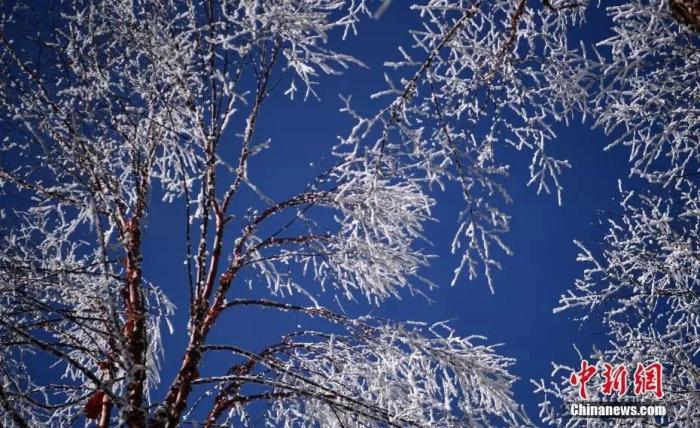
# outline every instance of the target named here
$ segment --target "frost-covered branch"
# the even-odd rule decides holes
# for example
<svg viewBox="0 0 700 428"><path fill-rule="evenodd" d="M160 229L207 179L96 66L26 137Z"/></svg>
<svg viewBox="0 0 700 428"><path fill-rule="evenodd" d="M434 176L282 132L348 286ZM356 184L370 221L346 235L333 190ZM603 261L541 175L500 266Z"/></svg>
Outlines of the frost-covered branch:
<svg viewBox="0 0 700 428"><path fill-rule="evenodd" d="M446 325L394 324L370 318L354 320L319 307L304 307L264 300L235 300L229 306L250 305L302 313L327 320L342 328L333 333L314 331L298 331L285 336L281 342L256 353L235 346L209 345L204 348L205 352L229 353L241 362L232 366L227 375L200 378L194 383L208 385L215 391L215 404L207 422L211 427L222 419L227 425L238 419L248 422L247 404L253 400L269 400L268 425L275 426L317 425L322 426L369 426L380 424L391 426L452 426L526 423L526 418L511 397L510 385L515 379L506 371L512 360L498 356L492 346L477 345L479 337L459 338ZM246 392L246 384L259 385L251 392Z"/></svg>
<svg viewBox="0 0 700 428"><path fill-rule="evenodd" d="M580 243L581 253L578 258L587 265L583 278L577 281L574 289L561 296L559 310L569 310L581 313L581 319L590 322L601 320L609 337L609 345L592 356L595 361L615 364L634 364L638 362L660 361L664 366L664 398L659 402L667 405L668 416L661 422L684 426L691 425L700 418L698 398L700 371L697 361L700 344L700 282L700 248L699 195L697 185L689 185L682 191L673 191L666 197L622 191L621 217L609 219L609 230L600 249L592 250ZM552 375L563 376L560 382L548 386L538 383L538 392L544 393L547 398L541 405L541 414L546 423L579 427L585 423L575 418L566 423L556 405L562 401L574 401L578 390L567 381L570 371L557 369ZM590 383L589 390L597 391L601 385ZM620 420L619 426L635 425L630 421ZM586 426L598 426L599 421L588 421Z"/></svg>
<svg viewBox="0 0 700 428"><path fill-rule="evenodd" d="M570 8L535 8L526 1L512 2L432 1L425 5L414 7L424 19L424 27L412 32L413 44L410 49L400 49L402 57L399 61L387 62L387 66L396 70L397 79L387 76L388 89L374 96L392 97L386 108L373 116L364 116L354 110L348 97L345 110L358 121L350 134L344 137L336 151L353 156L360 154L376 163L381 175L407 177L423 186L443 188L448 182L455 182L463 193L465 208L461 215L451 250L462 258L454 274L455 283L464 270L473 279L482 270L493 292L493 268L501 268L495 252L511 253L501 236L509 229L510 218L500 207L512 201L502 182L510 167L500 160L500 152L507 147L530 150L532 154L530 183L538 185L538 192L555 190L561 203L560 173L569 163L550 156L546 143L554 138L553 124L587 108L586 90L569 77L581 64L582 58L567 47L567 30L583 16L584 4ZM404 70L412 70L406 78Z"/></svg>

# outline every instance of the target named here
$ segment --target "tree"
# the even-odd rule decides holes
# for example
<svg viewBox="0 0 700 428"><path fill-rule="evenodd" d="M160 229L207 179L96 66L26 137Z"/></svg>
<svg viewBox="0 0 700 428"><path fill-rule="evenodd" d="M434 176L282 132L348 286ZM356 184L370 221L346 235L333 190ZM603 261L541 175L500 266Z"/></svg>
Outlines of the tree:
<svg viewBox="0 0 700 428"><path fill-rule="evenodd" d="M602 369L604 363L634 365L638 363L662 362L665 375L664 396L658 403L666 405L667 415L652 422L672 426L696 426L700 420L698 409L700 373L698 358L700 297L698 280L700 276L698 228L698 179L700 172L697 134L700 130L698 76L700 57L697 28L689 17L691 9L697 11L697 3L676 1L635 1L609 7L607 11L614 23L612 37L600 44L610 49L609 55L599 55L596 66L599 83L593 99L596 123L610 133L624 127L612 144L630 147L631 176L642 180L630 180L628 191L620 181L620 210L601 220L609 229L599 244L576 243L581 250L578 260L587 264L583 276L568 293L562 295L556 312L566 311L579 312L581 322L601 322L608 343L587 357ZM539 409L543 421L555 426L649 426L647 419L622 419L608 420L567 418L561 404L578 400L577 389L567 381L572 368L561 364L554 364L553 376L562 376L555 383L536 382L536 391L545 395ZM596 392L594 400L609 400L600 390L602 377L587 388ZM644 401L645 397L624 399Z"/></svg>
<svg viewBox="0 0 700 428"><path fill-rule="evenodd" d="M371 318L351 319L320 306L294 274L279 268L293 262L319 283L350 299L360 295L377 304L406 287L422 292L414 285L429 258L418 246L433 203L429 185L452 177L463 184L466 196L475 185L496 189L487 176L503 172L491 166L489 156L472 159L475 148L457 149L448 122L459 115L436 90L413 106L418 86L451 70L443 56L478 31L477 6L465 3L452 12L438 4L424 9L432 32L416 36L427 56L414 75L392 94L394 101L372 119L357 117L358 125L334 150L337 163L301 192L281 201L270 200L248 177L249 160L263 148L253 138L261 109L279 80L291 74L302 83L307 98L314 95L314 76L320 72L332 74L360 61L324 47L325 38L351 33L359 17L370 12L365 2L291 0L282 2L78 2L45 5L52 13L44 19L27 5L5 5L2 26L2 119L7 135L3 148L2 183L8 194L17 193L24 202L6 215L2 263L2 404L5 423L20 426L70 423L81 417L96 418L100 427L119 420L131 426L175 426L197 416L194 406L208 406L203 422L208 426L246 416L248 403L269 401L268 421L287 426L311 423L336 426L371 424L441 426L498 422L517 425L526 419L509 390L515 379L507 370L512 363L476 338L458 338L448 327L390 323ZM188 345L182 352L182 365L163 397L149 399L149 392L159 381L160 327L175 310L161 285L151 283L142 268L144 226L157 185L166 201L185 205L187 225L189 304ZM223 314L245 305L295 312L328 321L329 332L293 331L257 353L229 344L209 343L208 333ZM464 259L475 276L477 257L490 267L489 240L501 243L491 229L505 229L505 218L478 196L468 196L469 214L462 227L470 241ZM229 370L217 376L199 376L203 356L221 350L232 356ZM272 299L238 300L233 289L249 270L256 276L252 286L266 288ZM440 121L440 148L428 150L412 115ZM506 25L508 37L499 53L482 55L495 61L484 80L490 85L513 42L515 30ZM61 379L35 379L31 365L48 362L66 367ZM232 161L221 156L224 137L235 132L238 158ZM308 297L309 306L292 305L278 299L290 293ZM253 205L240 206L235 201L244 190L259 196ZM493 13L523 15L505 3L494 6ZM498 41L500 25L489 33L487 42ZM233 219L244 219L241 231L233 230ZM439 113L421 112L428 101ZM293 80L287 94L293 97L297 89ZM420 144L413 151L403 151L408 144ZM376 133L376 144L366 143Z"/></svg>
<svg viewBox="0 0 700 428"><path fill-rule="evenodd" d="M503 182L510 169L500 153L510 149L530 152L530 183L561 200L560 174L570 164L549 154L555 124L588 114L612 133L620 123L630 131L617 141L633 146L634 172L658 184L694 172L697 88L680 83L697 77L697 35L674 19L665 1L634 2L618 7L622 32L611 58L570 47L571 30L581 25L589 2L432 0L414 7L425 25L411 33L414 44L388 65L387 90L374 95L386 106L369 116L359 113L346 96L342 109L356 124L331 148L334 164L299 192L276 201L249 176L255 156L268 145L257 141L256 128L262 109L280 84L289 84L285 96L313 98L319 73L334 75L362 61L337 51L329 41L352 36L358 22L382 6L361 0L206 1L76 1L43 5L50 13L40 15L28 4L4 4L0 30L0 66L6 79L0 84L0 117L6 133L0 166L3 195L21 200L3 216L4 240L0 253L1 342L0 403L7 426L66 425L86 416L101 426L118 422L133 426L174 426L185 423L248 423L257 402L267 403L266 424L278 426L423 426L522 425L530 422L512 396L512 362L478 337L461 338L445 324L397 323L370 317L352 318L315 300L310 283L337 298L360 298L377 305L406 291L421 294L433 285L425 274L430 261L423 229L444 186L458 185L465 203L451 248L461 259L453 278L484 276L493 291L493 269L500 268L499 253L511 253L503 238L511 220L504 207L511 201ZM143 248L153 194L185 210L187 277L178 285L189 289L188 313L187 348L180 350L181 366L161 397L151 396L160 379L160 331L175 309L168 287L150 282L143 268ZM292 330L260 351L210 340L211 329L230 313L249 306L315 318L318 330ZM653 76L680 79L672 86L658 85L668 97L643 97L655 81L629 71L647 59L659 69ZM658 40L673 53L640 47L652 34L636 20L648 19L674 37ZM61 379L37 379L31 367L49 362L66 368ZM228 371L210 375L204 362L214 352L231 357ZM246 299L236 293L248 281L264 298ZM655 167L660 154L670 154L672 175ZM636 107L641 98L660 113L651 119ZM668 115L657 103L682 103ZM302 305L288 299L292 294L309 301Z"/></svg>
<svg viewBox="0 0 700 428"><path fill-rule="evenodd" d="M700 419L697 387L699 380L697 353L700 345L698 311L700 304L698 282L700 269L698 209L698 188L693 187L680 191L675 191L666 197L622 190L621 213L618 219L609 219L609 229L597 255L578 242L582 251L578 259L588 265L583 278L577 281L575 289L562 296L557 311L584 309L583 320L602 318L610 346L596 351L589 357L601 367L606 363L613 365L626 364L629 370L634 371L636 363L662 362L664 367L664 395L658 402L666 405L668 414L662 421L677 426L692 426ZM601 426L600 420L563 420L557 400L576 401L578 388L564 381L547 386L541 381L537 388L548 396L541 405L543 419L551 424L573 426ZM588 390L595 393L594 401L607 399L600 391L603 378L589 384ZM620 419L616 425L623 426L637 425L646 421ZM566 379L573 369L562 365L555 365L554 373L564 372ZM642 402L649 397L638 397ZM631 394L626 400L635 399Z"/></svg>

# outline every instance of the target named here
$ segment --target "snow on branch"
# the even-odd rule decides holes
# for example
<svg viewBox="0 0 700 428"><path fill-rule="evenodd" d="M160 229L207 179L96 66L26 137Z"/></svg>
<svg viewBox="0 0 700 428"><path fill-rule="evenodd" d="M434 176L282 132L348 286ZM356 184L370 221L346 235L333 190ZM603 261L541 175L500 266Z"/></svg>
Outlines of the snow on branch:
<svg viewBox="0 0 700 428"><path fill-rule="evenodd" d="M380 173L390 176L408 176L413 181L429 188L443 188L449 182L455 183L462 193L465 207L460 216L452 250L462 259L455 271L453 284L464 271L471 280L482 272L493 292L493 269L501 266L496 253L510 254L510 250L501 237L509 230L510 218L501 208L512 201L503 182L511 167L501 160L503 149L529 150L532 154L529 184L537 185L537 192L556 192L560 204L563 190L559 177L569 163L550 155L547 143L556 137L553 126L558 121L568 120L574 113L588 111L586 88L582 79L572 79L579 71L586 60L567 47L568 29L581 19L584 7L534 9L525 1L515 2L507 1L485 2L442 0L412 7L423 17L423 28L412 31L413 44L410 49L400 48L401 60L385 63L397 76L386 76L388 88L374 97L391 97L386 107L374 116L365 116L354 110L347 97L344 108L357 122L349 135L343 136L337 152L371 157L381 164L384 157L393 158L393 165Z"/></svg>
<svg viewBox="0 0 700 428"><path fill-rule="evenodd" d="M680 425L699 419L697 387L699 381L697 359L700 346L700 246L699 195L697 185L686 184L683 190L674 190L663 196L621 190L621 215L608 220L609 228L600 248L595 251L580 243L581 253L578 259L587 265L582 278L576 281L575 287L560 298L560 306L556 311L566 310L582 313L581 318L589 322L602 320L610 342L609 346L593 355L592 360L614 364L628 364L641 361L661 361L666 375L665 394L659 404L667 404L668 414L663 421ZM556 425L574 426L573 422L565 422L557 406L562 401L571 401L577 397L576 387L570 386L567 375L571 372L564 372L560 382L547 386L541 381L536 390L546 396L540 407L544 422ZM617 426L627 426L628 422L621 420ZM585 426L598 426L594 421Z"/></svg>
<svg viewBox="0 0 700 428"><path fill-rule="evenodd" d="M476 426L490 426L494 424L519 425L528 420L512 397L511 386L516 379L507 371L513 360L495 354L495 346L481 345L482 337L459 338L445 323L428 326L421 323L391 323L367 317L351 319L319 307L304 307L261 300L236 300L230 306L251 305L301 312L330 321L342 328L333 333L309 330L298 331L285 336L281 342L256 353L234 346L210 345L204 348L207 352L228 352L244 358L243 362L235 366L224 376L204 377L194 382L200 385L211 385L215 392L215 404L207 424L213 424L226 414L225 423L231 423L237 419L248 420L246 405L251 401L266 400L271 404L265 418L268 426L365 426L369 425L454 427L467 425ZM259 385L249 396L241 388L247 382Z"/></svg>

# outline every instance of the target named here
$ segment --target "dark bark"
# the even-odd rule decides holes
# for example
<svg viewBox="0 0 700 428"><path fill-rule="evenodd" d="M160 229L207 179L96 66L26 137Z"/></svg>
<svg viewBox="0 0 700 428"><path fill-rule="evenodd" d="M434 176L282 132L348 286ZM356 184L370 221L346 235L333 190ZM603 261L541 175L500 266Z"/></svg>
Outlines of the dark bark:
<svg viewBox="0 0 700 428"><path fill-rule="evenodd" d="M673 17L680 23L688 26L696 32L700 33L700 0L668 0L669 8Z"/></svg>

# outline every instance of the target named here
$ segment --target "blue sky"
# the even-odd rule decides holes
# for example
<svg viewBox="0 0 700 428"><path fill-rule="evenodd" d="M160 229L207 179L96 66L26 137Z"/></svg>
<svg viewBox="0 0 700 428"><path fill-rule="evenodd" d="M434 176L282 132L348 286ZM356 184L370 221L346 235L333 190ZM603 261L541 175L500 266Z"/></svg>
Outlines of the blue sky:
<svg viewBox="0 0 700 428"><path fill-rule="evenodd" d="M559 296L574 283L584 267L575 261L577 250L572 239L593 243L601 238L604 229L599 225L601 211L616 208L617 179L626 175L628 167L625 149L620 148L607 152L602 150L609 140L599 130L590 131L590 123L581 125L580 121L558 127L559 136L552 146L554 154L570 160L573 168L565 172L563 206L559 207L553 195L536 195L535 189L526 187L529 158L526 153L503 152L512 165L512 173L505 183L515 202L507 209L512 218L512 229L505 239L515 253L512 257L502 257L503 270L495 273L496 294L492 296L483 277L471 282L464 278L453 288L449 285L458 260L449 251L450 241L457 225L456 220L462 202L458 195L449 190L438 196L439 204L434 213L439 221L428 225L427 234L434 244L431 250L436 256L427 274L440 287L429 295L436 301L429 305L423 298L406 296L401 300L390 300L378 309L363 305L350 305L349 311L356 314L369 313L397 320L451 321L452 325L460 335L482 334L492 343L505 343L500 352L518 360L513 372L521 378L515 388L516 398L525 405L531 419L537 420L537 398L528 379L549 378L552 360L577 367L579 360L573 346L575 342L585 354L592 344L603 340L602 329L593 322L583 326L572 320L572 314L552 314ZM385 88L382 62L398 58L398 45L409 45L408 29L417 27L417 15L408 9L407 2L395 2L379 21L368 20L359 26L359 35L332 47L359 57L369 68L353 67L342 76L322 77L318 89L321 100L291 101L281 96L288 83L281 82L277 93L263 109L256 142L271 138L272 148L251 161L251 175L268 194L281 198L298 191L329 164L330 148L353 124L339 109L341 104L338 94L352 94L357 109L370 114L379 104L369 100L369 94ZM182 210L158 203L154 194L154 212L150 215L146 233L145 272L168 293L179 308L175 321L177 334L165 337L166 351L163 380L167 385L180 363L179 355L185 344L187 288L183 265L184 245L178 238L184 227ZM279 324L291 322L269 312L251 312L234 315L213 332L212 341L225 338L256 348L285 328ZM592 19L582 34L586 39L601 39L604 35L600 19ZM224 359L214 363L213 369L224 367Z"/></svg>

